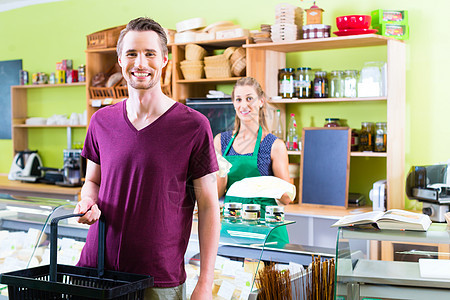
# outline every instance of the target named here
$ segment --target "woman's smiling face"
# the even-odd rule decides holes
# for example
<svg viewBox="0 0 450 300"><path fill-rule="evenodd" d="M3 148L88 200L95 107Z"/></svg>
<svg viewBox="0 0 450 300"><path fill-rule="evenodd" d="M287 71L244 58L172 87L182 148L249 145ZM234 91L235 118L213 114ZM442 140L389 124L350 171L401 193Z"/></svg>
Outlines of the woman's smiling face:
<svg viewBox="0 0 450 300"><path fill-rule="evenodd" d="M243 122L255 121L257 124L259 121L259 111L263 104L263 99L259 98L255 89L251 86L238 86L235 88L234 95L233 104L237 115L239 119Z"/></svg>

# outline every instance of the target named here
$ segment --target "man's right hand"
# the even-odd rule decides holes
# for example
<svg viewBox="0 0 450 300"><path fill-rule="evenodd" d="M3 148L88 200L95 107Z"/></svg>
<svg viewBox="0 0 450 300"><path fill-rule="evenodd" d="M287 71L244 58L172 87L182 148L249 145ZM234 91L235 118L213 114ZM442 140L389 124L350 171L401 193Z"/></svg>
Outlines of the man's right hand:
<svg viewBox="0 0 450 300"><path fill-rule="evenodd" d="M80 223L91 225L100 219L101 212L96 204L91 200L80 200L82 201L78 202L74 210L75 215L76 214L80 214L85 213L85 215L79 218L78 221Z"/></svg>

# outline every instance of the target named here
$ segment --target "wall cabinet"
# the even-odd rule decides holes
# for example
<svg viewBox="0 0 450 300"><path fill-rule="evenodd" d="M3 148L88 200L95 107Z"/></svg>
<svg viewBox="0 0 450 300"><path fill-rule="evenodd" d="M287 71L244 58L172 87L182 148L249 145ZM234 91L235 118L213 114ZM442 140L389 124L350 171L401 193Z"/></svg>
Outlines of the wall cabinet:
<svg viewBox="0 0 450 300"><path fill-rule="evenodd" d="M34 85L20 85L11 87L11 107L12 129L13 154L28 149L28 129L33 128L70 128L85 128L85 125L29 125L25 124L26 119L30 117L27 109L28 103L28 91L35 89L61 88L65 90L79 86L84 86L86 82L78 82L80 83L64 84L56 84ZM71 113L69 111L64 113Z"/></svg>
<svg viewBox="0 0 450 300"><path fill-rule="evenodd" d="M303 52L379 46L385 46L387 57L387 97L363 98L340 98L306 99L299 100L285 99L269 101L274 106L282 111L282 123L286 124L285 116L286 104L291 103L298 105L316 103L350 102L356 105L368 101L381 101L386 102L387 125L387 153L380 153L352 152L351 156L386 157L387 205L387 209L404 207L404 184L405 178L404 174L405 148L404 136L405 116L405 46L404 42L374 34L368 34L344 37L336 37L320 39L298 40L293 42L250 44L244 46L247 50L247 75L254 77L260 82L269 98L278 95L278 70L286 66L286 53ZM296 155L295 151L289 154Z"/></svg>

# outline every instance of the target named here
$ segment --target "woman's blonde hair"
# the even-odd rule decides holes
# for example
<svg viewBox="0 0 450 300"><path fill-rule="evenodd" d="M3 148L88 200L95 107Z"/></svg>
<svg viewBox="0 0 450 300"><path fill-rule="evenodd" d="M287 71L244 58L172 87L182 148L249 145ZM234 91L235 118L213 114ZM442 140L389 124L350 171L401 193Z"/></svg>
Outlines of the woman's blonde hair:
<svg viewBox="0 0 450 300"><path fill-rule="evenodd" d="M253 88L256 92L258 98L263 100L263 104L259 111L259 125L262 127L263 131L268 131L268 128L266 118L266 96L260 85L256 79L252 77L245 77L238 80L235 85L232 92L232 98L234 102L235 96L235 91L236 87L241 86L249 86ZM233 132L235 133L239 131L240 127L240 120L236 113L235 119L235 123Z"/></svg>

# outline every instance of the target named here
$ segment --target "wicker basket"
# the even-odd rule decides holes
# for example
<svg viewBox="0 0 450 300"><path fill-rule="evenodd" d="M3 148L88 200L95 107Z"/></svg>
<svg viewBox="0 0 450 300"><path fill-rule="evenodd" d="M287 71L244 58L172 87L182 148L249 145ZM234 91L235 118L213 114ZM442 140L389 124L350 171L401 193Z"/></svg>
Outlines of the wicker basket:
<svg viewBox="0 0 450 300"><path fill-rule="evenodd" d="M245 75L246 67L246 57L241 57L241 58L235 61L231 68L231 73L232 71L233 76L243 76Z"/></svg>
<svg viewBox="0 0 450 300"><path fill-rule="evenodd" d="M180 62L180 65L184 67L185 66L195 66L197 67L202 66L202 67L204 66L204 62L200 60L201 61L193 60L185 60Z"/></svg>
<svg viewBox="0 0 450 300"><path fill-rule="evenodd" d="M238 47L229 47L225 49L223 55L228 59L230 59L231 56L237 48Z"/></svg>
<svg viewBox="0 0 450 300"><path fill-rule="evenodd" d="M228 63L228 59L227 58L224 54L219 54L221 55L206 56L204 59L205 65L207 66L216 65L214 64L219 64Z"/></svg>
<svg viewBox="0 0 450 300"><path fill-rule="evenodd" d="M115 94L116 98L122 99L124 98L128 98L128 90L127 86L116 86L115 89Z"/></svg>
<svg viewBox="0 0 450 300"><path fill-rule="evenodd" d="M203 76L204 70L203 66L181 66L181 70L184 78L187 80L194 80L201 79Z"/></svg>
<svg viewBox="0 0 450 300"><path fill-rule="evenodd" d="M217 78L227 78L231 77L231 71L229 66L225 67L208 67L206 66L205 68L206 78L212 78L210 79Z"/></svg>
<svg viewBox="0 0 450 300"><path fill-rule="evenodd" d="M89 49L108 48L112 47L116 47L117 43L121 30L122 30L127 26L125 25L121 25L123 26L119 26L107 29L100 31L87 35L87 48Z"/></svg>
<svg viewBox="0 0 450 300"><path fill-rule="evenodd" d="M233 52L233 53L230 58L230 61L232 65L238 60L241 58L246 56L246 52L244 48L240 47Z"/></svg>
<svg viewBox="0 0 450 300"><path fill-rule="evenodd" d="M191 60L198 61L203 59L207 53L207 51L202 47L198 45L194 44L188 44L186 45L185 54L186 60Z"/></svg>

